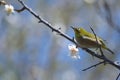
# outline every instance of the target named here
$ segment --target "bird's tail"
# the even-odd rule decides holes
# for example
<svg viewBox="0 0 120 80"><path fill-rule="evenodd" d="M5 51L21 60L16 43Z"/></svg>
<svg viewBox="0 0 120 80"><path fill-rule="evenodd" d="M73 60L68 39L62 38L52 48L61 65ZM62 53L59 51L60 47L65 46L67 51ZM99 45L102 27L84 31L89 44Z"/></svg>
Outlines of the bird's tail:
<svg viewBox="0 0 120 80"><path fill-rule="evenodd" d="M105 49L110 52L110 53L115 54L112 50L106 47Z"/></svg>

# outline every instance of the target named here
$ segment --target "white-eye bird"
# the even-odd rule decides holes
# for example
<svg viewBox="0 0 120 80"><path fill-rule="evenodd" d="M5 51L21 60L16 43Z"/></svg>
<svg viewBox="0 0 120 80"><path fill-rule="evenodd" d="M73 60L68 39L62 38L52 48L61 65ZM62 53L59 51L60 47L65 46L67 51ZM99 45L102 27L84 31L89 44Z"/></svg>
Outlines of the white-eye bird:
<svg viewBox="0 0 120 80"><path fill-rule="evenodd" d="M79 27L81 28L77 28L73 27L71 28L73 29L75 34L75 38L77 42L81 48L99 48L100 47L107 50L113 54L115 53L107 47L104 42L100 37L96 36L94 35L96 34L93 34L87 31L83 28Z"/></svg>

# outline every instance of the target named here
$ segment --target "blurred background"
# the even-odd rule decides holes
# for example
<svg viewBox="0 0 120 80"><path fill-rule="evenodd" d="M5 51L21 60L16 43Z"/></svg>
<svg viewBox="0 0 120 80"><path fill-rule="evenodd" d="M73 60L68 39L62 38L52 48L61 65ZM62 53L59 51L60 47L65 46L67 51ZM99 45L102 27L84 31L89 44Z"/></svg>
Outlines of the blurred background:
<svg viewBox="0 0 120 80"><path fill-rule="evenodd" d="M70 41L60 36L56 33L51 31L48 27L43 24L39 24L37 19L27 11L25 11L21 13L17 13L17 12L8 16L5 12L4 10L4 6L0 6L0 80L115 80L119 72L120 71L110 65L100 65L95 68L86 71L82 71L82 69L84 69L100 61L99 59L94 58L83 50L79 49L79 54L81 58L77 60L73 59L69 56L70 52L68 49L68 44L72 44ZM105 55L110 59L114 61L120 61L120 5L120 0L23 0L24 2L44 19L50 23L53 27L57 29L61 28L61 31L70 36L71 38L74 37L74 33L70 26L81 27L85 28L87 31L91 32L90 27L91 25L94 30L96 34L104 39L108 47L116 53L115 55L107 54L109 52L105 51ZM16 8L14 9L19 9L22 7L18 1L16 0L5 0L7 3L11 4Z"/></svg>

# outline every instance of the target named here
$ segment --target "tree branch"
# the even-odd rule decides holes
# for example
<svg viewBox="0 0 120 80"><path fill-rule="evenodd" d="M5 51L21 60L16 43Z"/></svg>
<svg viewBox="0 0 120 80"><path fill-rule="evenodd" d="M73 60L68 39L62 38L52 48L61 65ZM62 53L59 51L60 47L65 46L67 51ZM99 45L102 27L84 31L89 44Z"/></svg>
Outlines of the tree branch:
<svg viewBox="0 0 120 80"><path fill-rule="evenodd" d="M18 0L24 8L24 9L23 8L21 10L19 10L19 12L25 11L24 10L26 10L31 13L35 17L39 20L40 23L42 23L47 26L47 27L50 28L51 30L57 32L58 34L72 42L76 45L78 46L79 44L76 43L76 41L74 39L71 39L69 36L60 31L61 31L54 28L52 25L40 17L38 14L34 12L33 10L27 6L23 1L24 1ZM117 65L113 61L110 60L107 57L97 54L96 53L89 49L88 48L82 48L85 51L91 55L96 57L96 58L101 59L109 64L117 68L118 70L120 70L120 66L119 65ZM22 10L23 9L23 10ZM17 10L16 10L17 11Z"/></svg>
<svg viewBox="0 0 120 80"><path fill-rule="evenodd" d="M104 63L105 63L105 61L101 61L103 62L100 62L89 67L82 70L83 71L85 71L92 68Z"/></svg>

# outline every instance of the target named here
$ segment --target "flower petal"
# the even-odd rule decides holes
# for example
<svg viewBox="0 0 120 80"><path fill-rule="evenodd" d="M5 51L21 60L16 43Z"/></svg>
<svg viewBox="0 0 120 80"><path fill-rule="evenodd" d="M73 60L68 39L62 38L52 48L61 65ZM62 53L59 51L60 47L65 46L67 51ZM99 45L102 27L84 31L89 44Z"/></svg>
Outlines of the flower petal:
<svg viewBox="0 0 120 80"><path fill-rule="evenodd" d="M78 51L78 47L77 49L75 45L68 45L68 48L70 52L70 56L75 59L80 59L80 57L78 53L79 49Z"/></svg>

